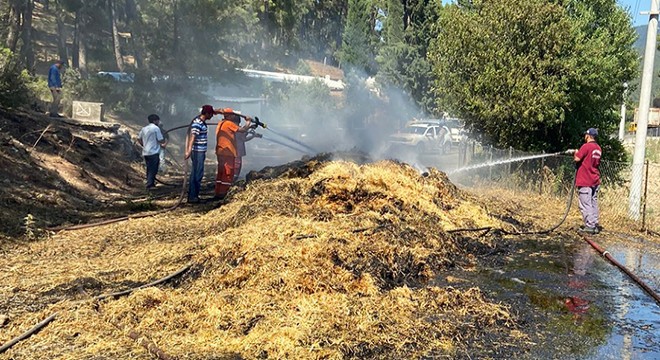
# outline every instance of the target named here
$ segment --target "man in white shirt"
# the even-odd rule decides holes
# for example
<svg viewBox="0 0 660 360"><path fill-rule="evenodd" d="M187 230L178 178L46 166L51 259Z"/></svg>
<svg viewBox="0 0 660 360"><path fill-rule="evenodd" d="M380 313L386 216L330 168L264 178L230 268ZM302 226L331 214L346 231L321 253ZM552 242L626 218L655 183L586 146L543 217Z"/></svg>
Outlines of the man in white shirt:
<svg viewBox="0 0 660 360"><path fill-rule="evenodd" d="M159 126L160 120L159 116L155 114L148 115L149 124L141 129L138 136L138 142L143 148L142 153L144 157L146 166L146 173L147 181L146 188L151 189L155 187L155 180L159 165L161 148L165 146L167 141L164 138Z"/></svg>

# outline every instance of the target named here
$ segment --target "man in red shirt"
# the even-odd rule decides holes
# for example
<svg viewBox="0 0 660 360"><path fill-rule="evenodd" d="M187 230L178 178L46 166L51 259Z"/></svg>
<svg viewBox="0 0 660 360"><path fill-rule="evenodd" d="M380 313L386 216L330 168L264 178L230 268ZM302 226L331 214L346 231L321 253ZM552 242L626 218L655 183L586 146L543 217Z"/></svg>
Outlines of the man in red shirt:
<svg viewBox="0 0 660 360"><path fill-rule="evenodd" d="M574 160L578 166L575 182L578 191L579 207L585 224L579 231L591 234L596 234L600 232L601 228L599 224L599 211L597 199L597 195L601 181L600 176L599 167L602 154L602 148L595 142L598 135L597 129L589 128L584 134L585 143L578 151L574 153Z"/></svg>
<svg viewBox="0 0 660 360"><path fill-rule="evenodd" d="M233 182L235 169L236 159L238 155L236 144L236 133L244 133L248 131L252 125L250 117L246 117L246 124L241 128L235 120L236 115L232 109L227 108L222 110L218 111L224 115L223 120L217 125L216 132L216 152L218 164L218 170L216 178L215 191L215 195L214 199L219 200L224 198Z"/></svg>

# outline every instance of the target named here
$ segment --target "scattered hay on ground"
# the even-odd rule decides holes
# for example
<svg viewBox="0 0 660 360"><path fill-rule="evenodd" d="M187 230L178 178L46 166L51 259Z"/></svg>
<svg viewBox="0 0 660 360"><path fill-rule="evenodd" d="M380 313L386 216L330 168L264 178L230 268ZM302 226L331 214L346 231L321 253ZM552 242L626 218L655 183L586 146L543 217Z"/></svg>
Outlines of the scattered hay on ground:
<svg viewBox="0 0 660 360"><path fill-rule="evenodd" d="M2 275L3 297L29 293L23 289L38 289L40 295L26 300L38 302L50 294L59 303L10 313L9 331L0 334L0 343L58 309L63 315L36 336L12 349L9 354L20 359L36 352L48 358L148 358L146 351L124 335L131 330L143 335L167 353L182 358L307 358L328 359L351 358L417 358L427 356L454 356L465 351L468 345L479 343L486 353L499 347L490 340L505 337L508 345L520 338L515 319L504 305L491 303L477 287L465 290L432 286L435 278L459 265L467 265L473 255L446 230L465 227L503 226L500 221L488 216L486 209L452 185L443 173L432 170L427 178L408 166L387 161L365 165L343 161L325 162L312 159L306 164L311 171L280 173L276 178L251 181L242 192L234 193L229 203L206 213L196 213L189 208L157 217L59 235L16 252L13 261L3 260L2 266L14 269ZM172 287L142 289L123 299L105 301L98 305L64 300L120 289L122 283L145 283L163 275L192 260L195 271Z"/></svg>

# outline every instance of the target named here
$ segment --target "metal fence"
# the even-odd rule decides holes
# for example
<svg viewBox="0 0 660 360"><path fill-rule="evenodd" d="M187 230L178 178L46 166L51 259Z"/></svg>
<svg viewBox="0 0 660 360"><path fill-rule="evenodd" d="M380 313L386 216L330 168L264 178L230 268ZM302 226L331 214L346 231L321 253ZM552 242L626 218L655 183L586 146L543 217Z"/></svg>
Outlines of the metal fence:
<svg viewBox="0 0 660 360"><path fill-rule="evenodd" d="M469 187L487 186L552 196L565 199L572 187L575 171L575 164L572 156L559 153L553 154L534 154L517 151L513 149L499 149L487 146L482 146L476 142L466 142L459 147L458 158L458 168L450 173L451 179L456 183ZM609 220L617 223L625 222L641 229L660 232L660 165L648 163L636 169L629 163L602 160L600 165L601 179L601 189L599 193L599 205L602 211ZM629 208L630 182L634 171L643 172L643 182L641 212L637 219L631 219Z"/></svg>

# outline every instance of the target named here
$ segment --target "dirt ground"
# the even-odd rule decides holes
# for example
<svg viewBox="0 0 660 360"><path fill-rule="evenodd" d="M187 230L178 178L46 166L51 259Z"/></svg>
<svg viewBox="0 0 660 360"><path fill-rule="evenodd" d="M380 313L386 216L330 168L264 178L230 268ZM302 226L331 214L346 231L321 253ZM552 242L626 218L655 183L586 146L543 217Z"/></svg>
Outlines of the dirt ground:
<svg viewBox="0 0 660 360"><path fill-rule="evenodd" d="M130 199L144 197L144 172L139 148L134 145L126 127L113 123L83 123L68 119L54 119L35 113L8 111L0 108L0 176L2 183L0 187L0 236L17 238L23 235L33 236L33 230L66 223L86 222L98 217L105 217L113 214L130 212L141 209L132 205Z"/></svg>

